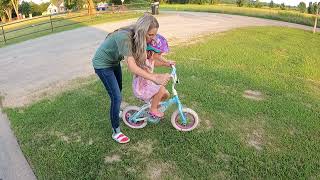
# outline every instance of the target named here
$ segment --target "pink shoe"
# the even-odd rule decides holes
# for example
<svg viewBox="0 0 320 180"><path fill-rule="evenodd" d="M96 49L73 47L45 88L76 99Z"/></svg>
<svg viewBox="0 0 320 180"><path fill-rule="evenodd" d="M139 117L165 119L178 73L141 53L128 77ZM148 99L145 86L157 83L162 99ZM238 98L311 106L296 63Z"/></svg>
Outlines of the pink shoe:
<svg viewBox="0 0 320 180"><path fill-rule="evenodd" d="M159 118L160 119L164 117L164 113L160 112L149 112L149 115L153 117L154 118Z"/></svg>

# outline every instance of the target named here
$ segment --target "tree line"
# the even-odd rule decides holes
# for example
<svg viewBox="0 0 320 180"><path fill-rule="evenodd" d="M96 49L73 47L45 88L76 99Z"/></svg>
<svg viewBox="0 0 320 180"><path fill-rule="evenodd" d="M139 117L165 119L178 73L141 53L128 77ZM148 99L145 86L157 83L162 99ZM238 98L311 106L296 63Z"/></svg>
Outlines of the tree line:
<svg viewBox="0 0 320 180"><path fill-rule="evenodd" d="M55 5L59 5L60 3L64 2L66 8L70 10L81 9L85 3L86 4L87 4L89 14L94 14L95 12L95 3L99 3L103 0L52 0L49 2L38 4L37 4L33 2L29 2L18 0L0 0L0 21L3 23L12 21L14 19L21 19L23 15L27 18L30 14L33 16L37 16L42 15L42 13L46 11L49 5L52 3Z"/></svg>
<svg viewBox="0 0 320 180"><path fill-rule="evenodd" d="M20 4L20 0L0 0L0 20L3 22L12 21L13 17L19 19L22 17L18 14L28 17L30 13L33 16L37 16L42 15L42 13L46 11L50 3L57 5L59 5L58 3L64 2L65 7L69 10L77 10L82 9L84 4L88 4L88 10L89 14L95 14L95 4L107 1L105 0L51 0L50 2L38 4L31 2L22 1ZM294 7L290 6L286 6L284 3L280 4L276 4L272 0L268 3L257 0L125 0L125 4L132 3L146 3L154 1L159 1L162 3L168 3L172 4L176 3L181 4L217 4L221 3L228 4L234 4L240 7L244 6L249 7L260 8L264 6L267 6L271 8L279 8L283 10L288 9L293 9L298 10L303 13L316 14L318 8L320 8L320 4L310 2L308 5L304 2L300 2L298 6ZM117 5L121 4L121 0L106 0L109 2Z"/></svg>

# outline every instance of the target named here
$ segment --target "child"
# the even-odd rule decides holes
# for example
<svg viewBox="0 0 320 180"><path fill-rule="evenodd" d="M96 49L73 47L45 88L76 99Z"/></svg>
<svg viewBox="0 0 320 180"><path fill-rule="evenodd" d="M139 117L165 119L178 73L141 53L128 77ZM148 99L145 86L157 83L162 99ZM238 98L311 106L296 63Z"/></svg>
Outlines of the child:
<svg viewBox="0 0 320 180"><path fill-rule="evenodd" d="M133 81L133 91L135 96L140 99L144 100L145 102L149 102L151 99L151 107L149 112L153 117L160 118L164 117L164 113L158 110L158 104L162 101L168 98L170 94L169 93L164 86L155 84L154 82L143 78L139 76L135 75ZM144 69L145 70L150 73L153 73L154 66L165 66L170 67L175 62L171 61L167 61L161 54L169 52L169 49L167 41L163 36L157 34L155 38L151 43L147 45L147 56Z"/></svg>

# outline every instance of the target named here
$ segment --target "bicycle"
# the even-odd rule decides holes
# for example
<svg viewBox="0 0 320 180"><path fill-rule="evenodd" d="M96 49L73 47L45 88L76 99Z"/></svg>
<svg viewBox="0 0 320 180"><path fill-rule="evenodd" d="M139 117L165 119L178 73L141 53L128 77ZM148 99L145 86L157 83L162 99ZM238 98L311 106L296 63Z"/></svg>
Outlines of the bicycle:
<svg viewBox="0 0 320 180"><path fill-rule="evenodd" d="M171 118L171 122L174 128L180 131L190 131L194 129L199 124L199 119L197 113L193 110L189 108L184 107L181 103L177 92L174 86L179 83L176 71L176 67L173 65L171 65L172 70L171 75L173 81L172 86L172 91L173 97L163 102L160 102L160 106L159 110L164 113L171 105L176 104L178 109L172 113ZM122 118L125 124L130 127L135 129L144 128L148 122L153 123L159 123L161 118L155 118L148 114L151 105L150 101L140 107L136 106L128 106L123 110L122 114Z"/></svg>

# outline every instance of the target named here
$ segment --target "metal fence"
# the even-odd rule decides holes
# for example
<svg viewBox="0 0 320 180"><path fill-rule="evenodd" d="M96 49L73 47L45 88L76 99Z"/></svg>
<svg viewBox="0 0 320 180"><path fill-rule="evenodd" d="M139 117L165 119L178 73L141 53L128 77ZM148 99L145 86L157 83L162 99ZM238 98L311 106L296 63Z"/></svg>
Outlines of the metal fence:
<svg viewBox="0 0 320 180"><path fill-rule="evenodd" d="M94 15L88 15L88 9L74 12L68 12L43 16L35 17L13 22L0 25L0 44L6 44L10 41L32 35L37 34L40 36L41 33L47 33L45 34L51 33L64 27L93 22L94 21L99 21L99 17L103 18L103 16L109 14L113 14L121 16L125 15L124 12L128 12L132 11L133 12L137 10L148 12L150 11L150 4L133 4L113 5L109 6L103 10L97 8Z"/></svg>

